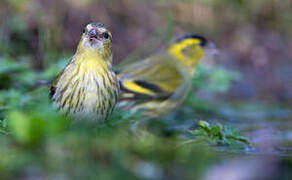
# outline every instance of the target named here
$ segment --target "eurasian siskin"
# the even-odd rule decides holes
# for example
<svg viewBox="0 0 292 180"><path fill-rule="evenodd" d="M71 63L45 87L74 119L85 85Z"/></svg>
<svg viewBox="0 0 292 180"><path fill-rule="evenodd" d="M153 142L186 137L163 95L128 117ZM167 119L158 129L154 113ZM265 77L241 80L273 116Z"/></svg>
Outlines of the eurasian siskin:
<svg viewBox="0 0 292 180"><path fill-rule="evenodd" d="M164 52L152 56L146 59L132 63L125 63L119 70L118 78L119 78L121 86L121 92L120 99L117 106L120 110L125 111L139 112L142 115L147 118L157 117L175 110L183 101L189 89L195 70L195 68L204 55L204 46L206 42L205 38L193 34L189 34L178 37Z"/></svg>
<svg viewBox="0 0 292 180"><path fill-rule="evenodd" d="M68 64L57 77L53 84L51 86L50 95L55 105L64 112L79 118L88 118L98 122L102 122L106 120L113 110L118 99L119 93L119 84L115 74L112 69L112 35L102 23L90 23L84 28L82 36L75 54Z"/></svg>

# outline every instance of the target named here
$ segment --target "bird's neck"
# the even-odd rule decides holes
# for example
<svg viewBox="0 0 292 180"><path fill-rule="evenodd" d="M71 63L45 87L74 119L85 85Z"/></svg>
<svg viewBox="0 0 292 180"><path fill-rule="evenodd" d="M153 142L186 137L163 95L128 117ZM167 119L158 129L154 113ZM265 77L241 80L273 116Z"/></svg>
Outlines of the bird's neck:
<svg viewBox="0 0 292 180"><path fill-rule="evenodd" d="M106 52L105 48L104 48L100 50L96 48L95 49L91 48L84 48L78 47L78 49L73 59L74 63L81 66L85 71L94 69L100 71L98 72L103 72L112 71L112 59L111 50L107 50Z"/></svg>

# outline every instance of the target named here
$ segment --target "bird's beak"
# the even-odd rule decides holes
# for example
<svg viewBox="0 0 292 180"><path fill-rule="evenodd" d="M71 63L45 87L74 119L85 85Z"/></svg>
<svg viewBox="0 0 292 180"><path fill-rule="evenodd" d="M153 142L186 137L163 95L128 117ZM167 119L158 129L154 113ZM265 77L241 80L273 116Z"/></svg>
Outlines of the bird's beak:
<svg viewBox="0 0 292 180"><path fill-rule="evenodd" d="M88 34L87 33L89 39L92 40L96 39L99 40L98 34L99 34L97 30L95 29L93 29L89 31Z"/></svg>

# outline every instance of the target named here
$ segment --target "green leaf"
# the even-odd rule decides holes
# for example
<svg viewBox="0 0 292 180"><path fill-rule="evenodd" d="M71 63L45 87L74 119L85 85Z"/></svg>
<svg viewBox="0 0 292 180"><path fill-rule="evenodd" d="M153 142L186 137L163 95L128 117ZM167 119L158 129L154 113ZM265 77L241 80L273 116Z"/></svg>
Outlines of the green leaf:
<svg viewBox="0 0 292 180"><path fill-rule="evenodd" d="M13 111L9 112L7 120L8 124L8 127L11 132L12 135L18 142L26 144L28 143L31 144L38 142L44 135L44 131L45 123L42 118L36 117L32 117L25 113L20 111L14 110L16 111Z"/></svg>
<svg viewBox="0 0 292 180"><path fill-rule="evenodd" d="M224 126L218 123L218 124L212 126L207 122L201 120L197 122L198 128L194 130L188 131L196 138L202 139L206 142L210 144L217 145L229 145L233 144L238 145L242 143L246 145L250 145L250 144L247 138L243 136L241 136L239 132L234 129L230 127Z"/></svg>

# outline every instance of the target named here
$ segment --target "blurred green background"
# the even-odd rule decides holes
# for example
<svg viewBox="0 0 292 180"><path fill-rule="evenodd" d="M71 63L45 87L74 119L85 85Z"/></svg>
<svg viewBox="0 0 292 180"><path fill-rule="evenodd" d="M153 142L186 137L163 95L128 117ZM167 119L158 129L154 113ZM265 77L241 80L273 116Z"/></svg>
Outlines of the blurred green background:
<svg viewBox="0 0 292 180"><path fill-rule="evenodd" d="M123 0L116 1L109 0L0 0L0 158L0 179L118 179L122 177L126 179L283 179L291 179L292 156L292 79L292 2L288 0L258 0L254 1L232 0ZM132 124L139 120L139 115L115 113L109 123L92 128L83 124L70 124L70 119L64 117L51 108L46 82L53 80L59 71L63 68L74 53L84 25L93 21L103 22L113 33L114 63L117 64L125 60L142 59L166 47L175 36L188 32L195 32L204 36L217 47L217 53L207 51L206 57L198 68L192 89L186 101L179 111L161 119L145 122L145 128L136 134L131 131ZM198 120L206 120L210 125L198 124ZM244 143L247 137L252 144Z"/></svg>

